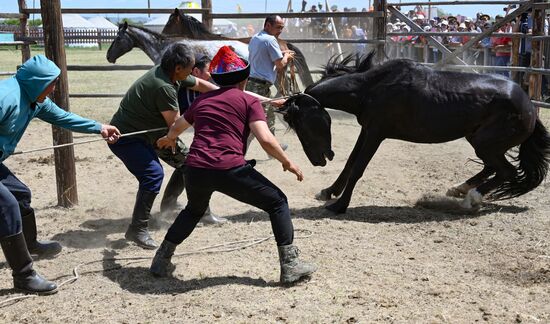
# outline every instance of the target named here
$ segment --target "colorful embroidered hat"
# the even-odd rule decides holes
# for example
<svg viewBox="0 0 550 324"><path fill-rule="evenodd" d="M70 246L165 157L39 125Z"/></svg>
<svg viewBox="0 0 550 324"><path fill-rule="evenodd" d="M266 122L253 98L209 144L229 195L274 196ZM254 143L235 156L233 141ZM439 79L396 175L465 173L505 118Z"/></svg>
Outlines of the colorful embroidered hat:
<svg viewBox="0 0 550 324"><path fill-rule="evenodd" d="M219 86L225 86L234 85L248 78L250 71L250 66L247 60L240 57L228 46L222 46L212 60L209 69L212 78Z"/></svg>

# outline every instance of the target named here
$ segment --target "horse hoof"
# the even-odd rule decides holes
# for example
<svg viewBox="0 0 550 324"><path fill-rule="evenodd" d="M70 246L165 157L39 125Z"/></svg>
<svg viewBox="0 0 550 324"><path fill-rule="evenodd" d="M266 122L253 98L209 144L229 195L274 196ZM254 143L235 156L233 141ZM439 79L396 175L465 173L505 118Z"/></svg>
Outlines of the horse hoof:
<svg viewBox="0 0 550 324"><path fill-rule="evenodd" d="M331 194L325 189L322 190L322 191L315 195L316 200L327 201L331 199Z"/></svg>
<svg viewBox="0 0 550 324"><path fill-rule="evenodd" d="M451 187L453 188L449 188L446 193L446 196L451 197L459 198L463 198L465 195L466 194L457 188L455 187Z"/></svg>
<svg viewBox="0 0 550 324"><path fill-rule="evenodd" d="M459 204L461 208L472 211L473 210L478 210L481 206L483 198L483 196L475 189L471 189L465 197L463 201Z"/></svg>

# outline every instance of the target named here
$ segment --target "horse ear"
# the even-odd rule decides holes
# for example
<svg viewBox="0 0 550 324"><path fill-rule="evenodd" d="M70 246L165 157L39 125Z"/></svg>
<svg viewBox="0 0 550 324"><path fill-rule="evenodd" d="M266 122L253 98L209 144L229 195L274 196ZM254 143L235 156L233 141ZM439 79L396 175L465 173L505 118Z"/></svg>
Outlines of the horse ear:
<svg viewBox="0 0 550 324"><path fill-rule="evenodd" d="M123 30L126 30L128 27L128 22L126 21L124 21Z"/></svg>
<svg viewBox="0 0 550 324"><path fill-rule="evenodd" d="M177 6L174 10L173 14L179 15L179 12Z"/></svg>

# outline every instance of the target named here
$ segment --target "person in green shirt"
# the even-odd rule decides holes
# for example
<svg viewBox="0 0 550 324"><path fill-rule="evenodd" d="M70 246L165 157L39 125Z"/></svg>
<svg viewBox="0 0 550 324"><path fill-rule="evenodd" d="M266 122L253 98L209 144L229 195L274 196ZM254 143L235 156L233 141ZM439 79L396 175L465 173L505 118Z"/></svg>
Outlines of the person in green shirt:
<svg viewBox="0 0 550 324"><path fill-rule="evenodd" d="M168 164L176 168L182 168L187 149L180 139L175 153L169 154L158 150L155 143L157 139L165 135L168 127L172 125L179 116L178 91L181 86L202 92L218 89L216 85L190 75L194 64L194 54L190 47L182 43L175 43L164 52L160 65L154 67L135 82L126 93L120 104L119 108L112 118L111 123L123 133L164 128L158 131L121 138L117 143L109 145L110 149L125 165L128 170L135 176L139 183L136 199L131 222L125 235L126 239L133 241L140 247L148 249L155 249L158 245L150 236L148 229L151 208L160 190L164 176L164 172L158 156Z"/></svg>

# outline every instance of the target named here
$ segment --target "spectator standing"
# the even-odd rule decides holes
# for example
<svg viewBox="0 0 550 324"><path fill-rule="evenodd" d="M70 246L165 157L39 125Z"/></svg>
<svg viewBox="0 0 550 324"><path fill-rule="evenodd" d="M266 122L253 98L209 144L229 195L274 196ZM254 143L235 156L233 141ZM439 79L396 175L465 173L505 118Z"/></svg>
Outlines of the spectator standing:
<svg viewBox="0 0 550 324"><path fill-rule="evenodd" d="M277 39L282 32L285 26L283 19L277 15L270 15L265 20L263 29L251 39L249 44L250 76L246 89L250 91L265 97L271 97L271 87L275 82L277 75L277 71L283 70L294 57L293 51L281 51ZM268 126L272 134L275 134L275 115L273 105L264 105L267 118Z"/></svg>
<svg viewBox="0 0 550 324"><path fill-rule="evenodd" d="M491 41L492 43L493 49L495 53L495 66L508 66L510 62L511 55L512 39L509 37L492 37ZM510 72L508 71L498 71L495 73L510 77ZM499 30L497 34L500 33L505 33L507 26L503 25Z"/></svg>

